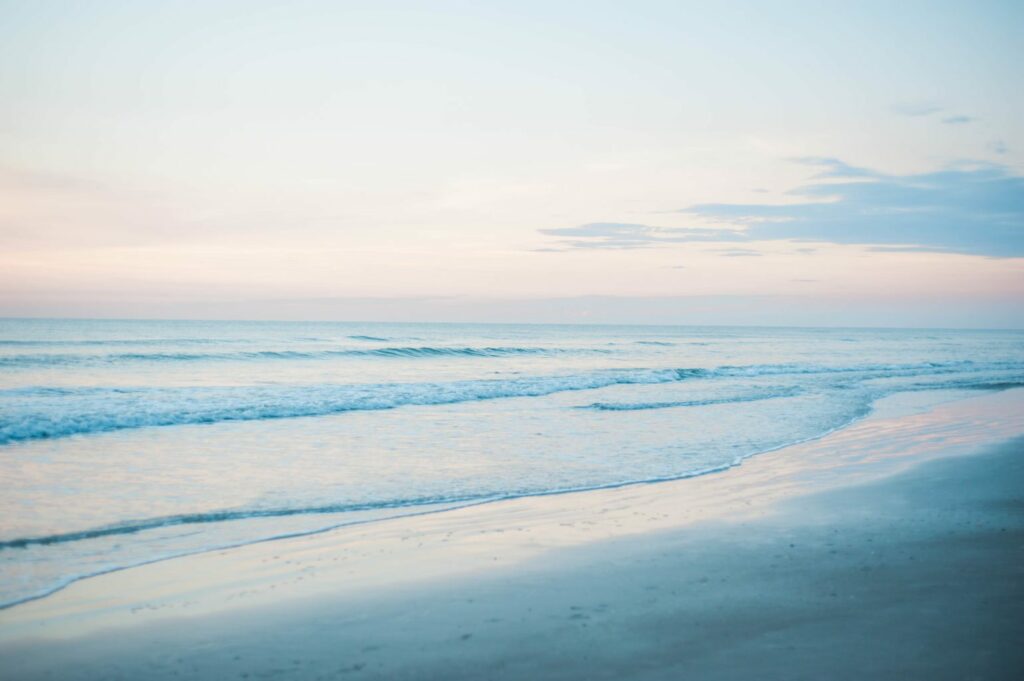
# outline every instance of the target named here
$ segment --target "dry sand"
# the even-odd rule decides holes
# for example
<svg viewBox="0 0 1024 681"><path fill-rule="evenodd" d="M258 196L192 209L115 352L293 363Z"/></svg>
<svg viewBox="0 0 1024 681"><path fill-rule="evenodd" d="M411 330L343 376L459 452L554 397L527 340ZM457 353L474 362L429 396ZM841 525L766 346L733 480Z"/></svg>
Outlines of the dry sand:
<svg viewBox="0 0 1024 681"><path fill-rule="evenodd" d="M518 500L337 530L325 534L173 560L84 580L53 596L0 612L0 679L194 678L408 679L1024 679L1024 390L1012 390L914 411L913 397L891 400L873 417L823 439L759 456L728 472L675 482Z"/></svg>

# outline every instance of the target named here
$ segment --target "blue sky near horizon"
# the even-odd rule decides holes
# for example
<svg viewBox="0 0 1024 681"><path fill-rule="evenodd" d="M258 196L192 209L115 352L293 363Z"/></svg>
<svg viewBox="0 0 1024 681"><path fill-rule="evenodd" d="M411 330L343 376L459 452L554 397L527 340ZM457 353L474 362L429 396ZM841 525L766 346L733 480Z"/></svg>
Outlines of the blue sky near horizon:
<svg viewBox="0 0 1024 681"><path fill-rule="evenodd" d="M39 2L0 1L0 315L345 317L538 321L661 321L740 324L753 314L811 324L898 324L902 318L933 326L1020 326L1024 324L1024 90L1018 86L1024 5L1016 2L545 3L455 2Z"/></svg>

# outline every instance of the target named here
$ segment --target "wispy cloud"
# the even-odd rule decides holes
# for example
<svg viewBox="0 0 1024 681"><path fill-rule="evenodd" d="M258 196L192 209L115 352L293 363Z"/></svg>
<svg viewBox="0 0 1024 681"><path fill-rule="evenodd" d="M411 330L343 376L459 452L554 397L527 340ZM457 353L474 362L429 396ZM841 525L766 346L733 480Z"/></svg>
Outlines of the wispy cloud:
<svg viewBox="0 0 1024 681"><path fill-rule="evenodd" d="M974 117L963 115L952 115L954 116L949 116L942 119L943 123L951 125L957 125L966 124L974 121L976 119Z"/></svg>
<svg viewBox="0 0 1024 681"><path fill-rule="evenodd" d="M1006 154L1009 150L1008 146L1001 140L993 140L989 145L989 149L995 153L1001 155Z"/></svg>
<svg viewBox="0 0 1024 681"><path fill-rule="evenodd" d="M850 165L835 158L798 159L821 168L814 181L788 193L802 200L786 204L748 204L716 203L700 204L678 211L702 220L731 225L733 229L665 228L639 224L595 223L572 228L541 230L550 236L569 237L560 244L567 248L636 248L684 242L732 242L782 240L856 244L906 251L941 251L997 257L1024 257L1024 179L1003 166L987 163L963 164L935 172L905 175L892 175Z"/></svg>
<svg viewBox="0 0 1024 681"><path fill-rule="evenodd" d="M792 160L799 163L820 168L820 172L815 175L814 179L843 178L871 178L876 179L884 177L881 173L868 169L851 165L839 159L831 157L801 157Z"/></svg>
<svg viewBox="0 0 1024 681"><path fill-rule="evenodd" d="M900 253L923 252L944 252L948 250L940 247L930 247L923 245L904 245L880 246L869 246L867 250L871 252L884 253Z"/></svg>
<svg viewBox="0 0 1024 681"><path fill-rule="evenodd" d="M917 103L906 103L893 106L892 110L899 115L916 118L920 118L929 117L947 111L944 107L939 106L932 103L919 102ZM961 125L973 122L977 119L972 116L960 114L952 114L952 113L941 118L941 122L948 125Z"/></svg>
<svg viewBox="0 0 1024 681"><path fill-rule="evenodd" d="M732 230L695 228L669 228L629 223L588 223L577 227L544 229L538 230L542 233L551 236L563 237L562 246L569 248L594 249L627 249L642 248L659 244L704 241L717 242L730 241L744 238L742 234Z"/></svg>
<svg viewBox="0 0 1024 681"><path fill-rule="evenodd" d="M761 252L750 249L717 249L714 251L725 257L759 257L763 255Z"/></svg>
<svg viewBox="0 0 1024 681"><path fill-rule="evenodd" d="M930 103L922 103L906 103L893 106L892 110L896 113L903 116L918 118L922 118L927 117L944 112L946 108ZM974 117L960 114L951 114L946 116L942 117L941 122L948 125L961 125L970 123L976 120Z"/></svg>

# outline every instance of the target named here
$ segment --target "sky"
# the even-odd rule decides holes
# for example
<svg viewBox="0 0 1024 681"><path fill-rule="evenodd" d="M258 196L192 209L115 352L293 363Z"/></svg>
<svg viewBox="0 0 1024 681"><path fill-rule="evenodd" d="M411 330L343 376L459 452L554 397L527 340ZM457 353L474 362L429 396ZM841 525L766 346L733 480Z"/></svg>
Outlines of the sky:
<svg viewBox="0 0 1024 681"><path fill-rule="evenodd" d="M1024 328L1024 88L1020 88L1024 2L536 2L106 1L0 0L0 316L751 324Z"/></svg>

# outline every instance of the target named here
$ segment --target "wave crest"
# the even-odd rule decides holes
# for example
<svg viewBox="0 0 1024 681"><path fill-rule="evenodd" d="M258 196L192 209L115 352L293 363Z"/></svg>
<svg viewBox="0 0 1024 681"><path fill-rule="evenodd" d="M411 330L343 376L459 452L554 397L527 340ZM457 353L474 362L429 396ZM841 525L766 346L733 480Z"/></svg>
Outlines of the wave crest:
<svg viewBox="0 0 1024 681"><path fill-rule="evenodd" d="M608 351L561 348L529 347L462 347L440 346L395 346L396 347L310 350L272 350L221 352L134 352L103 354L58 354L54 353L24 354L0 356L0 367L25 367L117 364L121 362L156 362L294 360L341 358L424 358L457 357L493 358L526 355L554 355L570 353L603 352Z"/></svg>
<svg viewBox="0 0 1024 681"><path fill-rule="evenodd" d="M1016 383L1019 375L992 377L991 371L1021 370L1021 364L976 364L968 362L848 366L760 365L707 368L601 370L584 374L472 380L431 383L334 384L313 385L164 388L68 387L35 387L0 390L0 445L24 441L147 427L321 416L353 411L386 410L400 407L440 405L506 398L539 397L562 392L591 390L618 385L660 384L687 380L769 376L836 375L832 388L848 382L897 377L937 377L946 374L967 373L963 379L947 382L949 388ZM650 409L677 406L698 406L695 401L626 404L596 403L590 408L608 410ZM919 389L946 387L931 382Z"/></svg>

